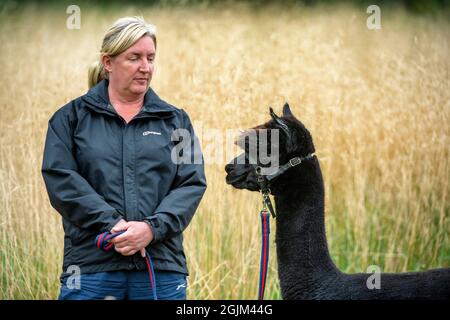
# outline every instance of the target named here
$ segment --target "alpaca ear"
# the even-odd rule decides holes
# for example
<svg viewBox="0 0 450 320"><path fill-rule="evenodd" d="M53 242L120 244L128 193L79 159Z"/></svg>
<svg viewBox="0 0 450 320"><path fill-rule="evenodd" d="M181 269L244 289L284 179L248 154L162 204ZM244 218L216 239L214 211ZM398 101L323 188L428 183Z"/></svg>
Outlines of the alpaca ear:
<svg viewBox="0 0 450 320"><path fill-rule="evenodd" d="M289 116L294 117L295 119L295 117L292 112L288 103L286 102L283 107L283 115L284 117Z"/></svg>
<svg viewBox="0 0 450 320"><path fill-rule="evenodd" d="M271 107L269 107L270 111L270 114L272 118L281 128L287 135L288 136L290 136L289 128L288 127L284 122L282 119L281 119L276 115Z"/></svg>
<svg viewBox="0 0 450 320"><path fill-rule="evenodd" d="M274 112L272 108L273 107L269 107L270 115L274 121L277 121L279 118Z"/></svg>

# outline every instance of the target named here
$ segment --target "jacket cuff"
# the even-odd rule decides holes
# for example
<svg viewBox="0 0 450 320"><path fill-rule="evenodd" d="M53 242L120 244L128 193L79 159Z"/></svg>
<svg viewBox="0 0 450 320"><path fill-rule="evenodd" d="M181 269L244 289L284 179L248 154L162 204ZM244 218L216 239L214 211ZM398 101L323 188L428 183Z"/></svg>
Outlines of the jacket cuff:
<svg viewBox="0 0 450 320"><path fill-rule="evenodd" d="M152 230L153 234L153 240L149 243L152 244L162 241L162 231L160 225L160 221L159 223L158 217L154 216L147 218L144 221L149 224L149 225Z"/></svg>

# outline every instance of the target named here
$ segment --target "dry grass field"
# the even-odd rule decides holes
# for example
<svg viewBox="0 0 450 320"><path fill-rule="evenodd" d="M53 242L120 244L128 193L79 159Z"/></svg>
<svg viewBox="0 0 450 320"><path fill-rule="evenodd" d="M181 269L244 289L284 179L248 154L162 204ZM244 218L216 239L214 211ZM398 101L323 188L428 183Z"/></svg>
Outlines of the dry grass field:
<svg viewBox="0 0 450 320"><path fill-rule="evenodd" d="M185 233L185 246L190 270L188 299L257 299L260 245L259 194L235 190L225 184L224 166L231 158L216 152L225 149L226 139L210 138L214 129L224 138L228 129L245 129L268 120L268 106L279 112L285 100L312 133L326 184L326 229L331 255L340 269L346 272L366 272L368 265L378 265L383 272L416 271L450 266L450 185L450 23L444 19L413 16L400 9L382 9L382 30L369 30L366 26L367 13L362 9L343 7L281 9L272 7L254 11L245 7L203 8L81 8L81 30L67 30L65 8L29 6L11 13L4 9L0 15L0 299L55 299L58 293L63 251L63 234L60 215L50 206L40 171L47 121L58 108L87 91L87 66L96 59L104 32L117 18L126 15L142 15L158 27L157 69L151 85L161 97L187 111L202 135L201 141L205 154L208 189L194 219ZM280 299L276 268L275 244L273 240L266 298Z"/></svg>

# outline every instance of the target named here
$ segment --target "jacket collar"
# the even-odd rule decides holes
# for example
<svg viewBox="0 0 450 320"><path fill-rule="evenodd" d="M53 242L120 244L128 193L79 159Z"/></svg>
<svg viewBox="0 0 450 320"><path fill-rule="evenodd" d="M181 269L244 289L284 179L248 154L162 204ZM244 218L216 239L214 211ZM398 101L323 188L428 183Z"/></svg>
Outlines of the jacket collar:
<svg viewBox="0 0 450 320"><path fill-rule="evenodd" d="M111 104L109 99L108 90L109 81L105 78L88 91L81 99L86 102L87 106L100 113L105 113L113 115L117 115L117 113ZM153 89L149 87L144 97L144 104L139 114L145 116L144 115L165 117L173 115L177 108L160 99Z"/></svg>

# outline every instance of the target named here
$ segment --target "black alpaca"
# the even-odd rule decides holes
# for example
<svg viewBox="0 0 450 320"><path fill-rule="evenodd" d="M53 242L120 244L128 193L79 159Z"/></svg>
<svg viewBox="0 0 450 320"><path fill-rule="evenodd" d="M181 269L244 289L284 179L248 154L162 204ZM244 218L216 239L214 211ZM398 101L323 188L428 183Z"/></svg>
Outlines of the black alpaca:
<svg viewBox="0 0 450 320"><path fill-rule="evenodd" d="M324 188L322 175L318 160L315 156L281 174L271 185L271 192L274 196L277 215L276 222L276 242L280 285L283 299L450 299L450 268L410 273L381 273L380 278L380 287L369 289L367 283L371 274L346 274L337 269L330 257L325 233L324 218ZM311 135L305 127L292 113L288 104L284 105L282 118L271 111L272 120L253 129L279 129L279 162L282 166L294 157L304 157L315 152ZM237 143L247 151L224 168L227 173L226 182L236 188L259 191L255 166L248 163L242 164L236 160L243 157L248 159L249 143L243 134Z"/></svg>

